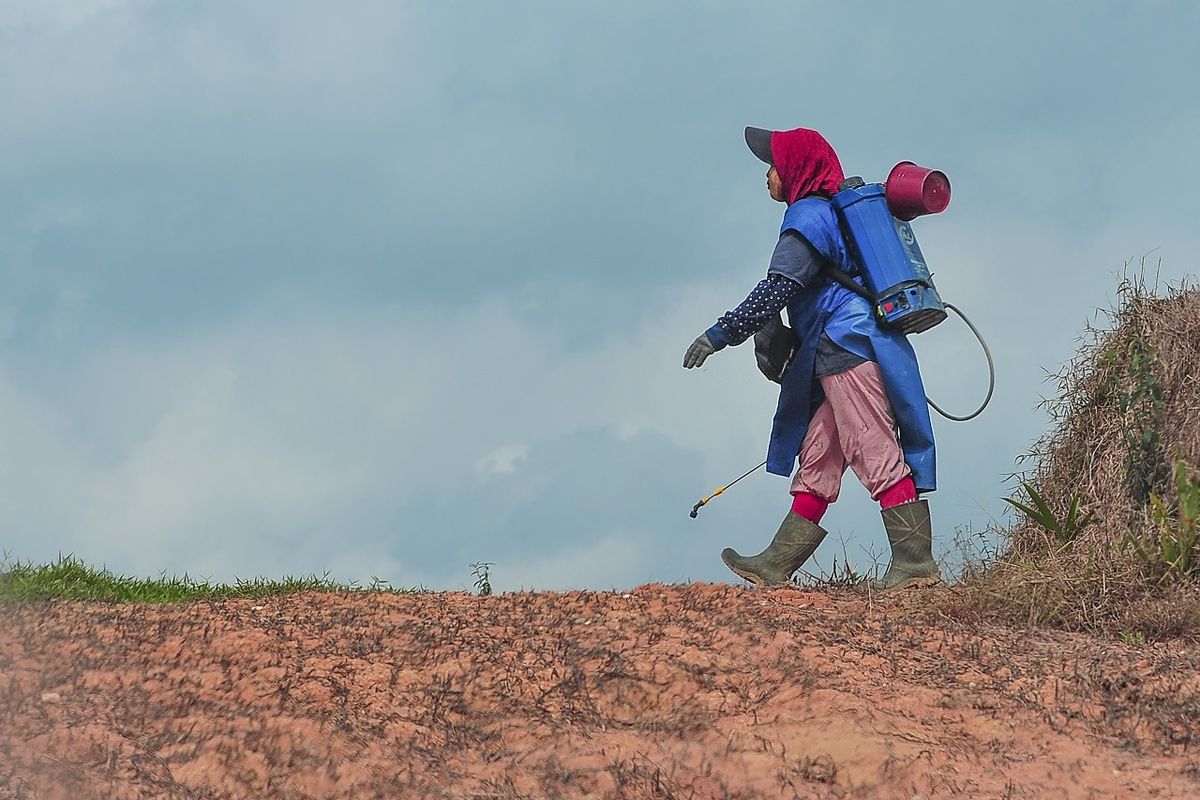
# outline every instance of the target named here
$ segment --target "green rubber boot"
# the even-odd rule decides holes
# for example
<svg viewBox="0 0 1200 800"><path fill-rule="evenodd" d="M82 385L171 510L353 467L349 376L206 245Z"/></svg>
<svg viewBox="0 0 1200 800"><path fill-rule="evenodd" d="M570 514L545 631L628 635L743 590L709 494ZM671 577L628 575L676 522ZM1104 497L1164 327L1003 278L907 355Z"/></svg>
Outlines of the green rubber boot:
<svg viewBox="0 0 1200 800"><path fill-rule="evenodd" d="M731 548L724 549L721 554L722 560L733 572L760 587L780 586L788 584L792 575L814 552L827 534L825 530L794 512L789 511L769 546L756 556L743 557Z"/></svg>
<svg viewBox="0 0 1200 800"><path fill-rule="evenodd" d="M883 522L891 545L892 561L882 579L873 583L873 588L884 591L910 587L933 586L941 581L940 573L931 553L932 541L930 513L927 500L920 500L899 505L882 511Z"/></svg>

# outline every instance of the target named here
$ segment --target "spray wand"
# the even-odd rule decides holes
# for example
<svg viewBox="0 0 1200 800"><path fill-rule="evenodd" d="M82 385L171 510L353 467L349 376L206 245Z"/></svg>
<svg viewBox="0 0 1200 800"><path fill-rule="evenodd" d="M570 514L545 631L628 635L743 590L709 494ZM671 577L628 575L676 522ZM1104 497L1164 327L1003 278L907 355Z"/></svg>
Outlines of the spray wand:
<svg viewBox="0 0 1200 800"><path fill-rule="evenodd" d="M739 481L766 465L766 460L746 472L726 485L718 487L709 495L699 500L690 512L690 518L697 518L699 509L716 497L723 493Z"/></svg>

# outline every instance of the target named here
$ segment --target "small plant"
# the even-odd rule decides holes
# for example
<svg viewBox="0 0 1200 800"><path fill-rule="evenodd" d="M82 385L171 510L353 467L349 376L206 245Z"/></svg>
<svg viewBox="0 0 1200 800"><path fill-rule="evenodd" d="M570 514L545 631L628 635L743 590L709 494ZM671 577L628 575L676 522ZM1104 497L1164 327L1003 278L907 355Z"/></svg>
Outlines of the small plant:
<svg viewBox="0 0 1200 800"><path fill-rule="evenodd" d="M840 566L835 554L830 572L819 576L818 585L831 588L853 588L861 585L867 580L867 576L859 572L843 553L843 559Z"/></svg>
<svg viewBox="0 0 1200 800"><path fill-rule="evenodd" d="M846 540L842 539L841 562L836 554L833 557L831 566L828 571L814 560L818 569L815 573L800 569L790 580L791 585L804 589L842 589L853 588L863 585L871 576L870 572L860 572L852 563L846 550ZM879 570L878 553L867 553L875 563L874 573Z"/></svg>
<svg viewBox="0 0 1200 800"><path fill-rule="evenodd" d="M1131 534L1127 540L1138 558L1163 579L1184 579L1200 573L1200 555L1197 551L1200 543L1200 481L1195 478L1189 465L1181 459L1176 463L1175 474L1178 499L1174 505L1156 494L1150 494L1150 512L1151 524L1149 533L1140 537Z"/></svg>
<svg viewBox="0 0 1200 800"><path fill-rule="evenodd" d="M472 569L472 573L475 578L474 585L480 597L484 597L492 595L492 588L490 582L490 568L495 564L491 562L476 562L471 565Z"/></svg>
<svg viewBox="0 0 1200 800"><path fill-rule="evenodd" d="M1142 645L1146 643L1146 638L1143 632L1137 631L1122 631L1120 634L1120 638L1124 643L1134 645Z"/></svg>
<svg viewBox="0 0 1200 800"><path fill-rule="evenodd" d="M1075 495L1065 516L1060 520L1042 496L1030 483L1022 481L1021 485L1032 505L1021 502L1013 498L1003 498L1003 500L1019 510L1055 538L1061 546L1065 546L1075 539L1086 527L1093 523L1094 519L1092 512L1081 514L1082 495Z"/></svg>

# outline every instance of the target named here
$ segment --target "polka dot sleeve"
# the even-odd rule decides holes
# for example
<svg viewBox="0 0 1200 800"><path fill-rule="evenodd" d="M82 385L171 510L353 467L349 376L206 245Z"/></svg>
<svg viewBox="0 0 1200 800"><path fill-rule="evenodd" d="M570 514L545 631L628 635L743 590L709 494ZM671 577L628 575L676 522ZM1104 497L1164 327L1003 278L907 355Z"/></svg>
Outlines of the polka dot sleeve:
<svg viewBox="0 0 1200 800"><path fill-rule="evenodd" d="M762 280L739 306L723 315L716 322L725 334L729 344L738 345L757 332L778 314L803 288L800 284L782 274L772 273Z"/></svg>

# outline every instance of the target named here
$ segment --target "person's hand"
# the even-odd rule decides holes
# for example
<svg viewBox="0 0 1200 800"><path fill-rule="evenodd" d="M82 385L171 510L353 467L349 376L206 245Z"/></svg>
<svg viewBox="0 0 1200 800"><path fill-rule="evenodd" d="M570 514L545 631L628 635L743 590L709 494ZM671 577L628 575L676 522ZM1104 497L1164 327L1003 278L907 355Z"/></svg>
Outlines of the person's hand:
<svg viewBox="0 0 1200 800"><path fill-rule="evenodd" d="M684 356L683 367L689 369L701 366L706 359L715 352L715 348L705 334L702 334L694 340Z"/></svg>

